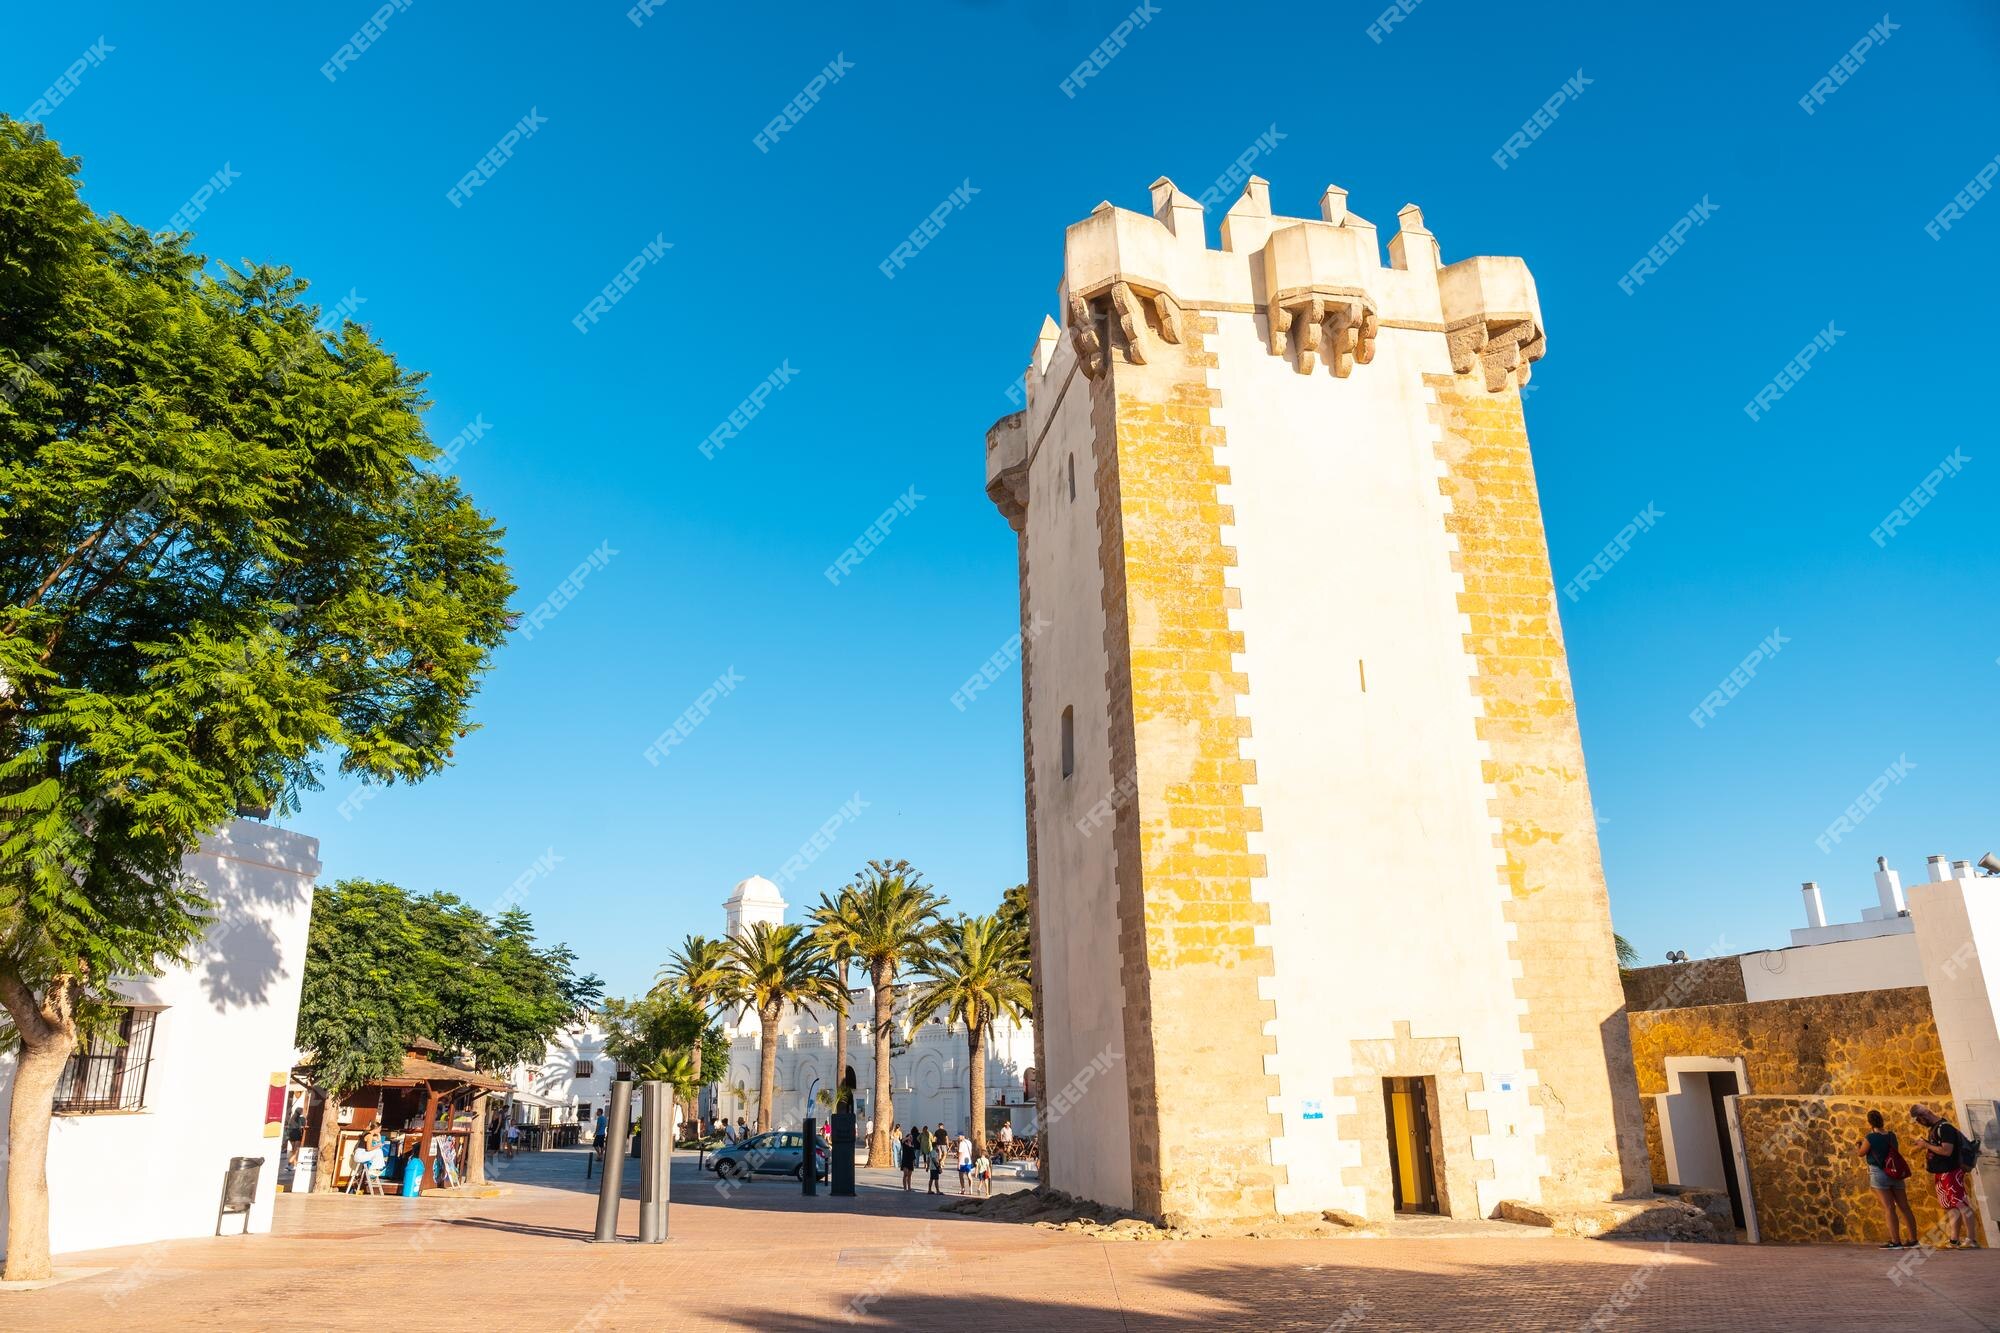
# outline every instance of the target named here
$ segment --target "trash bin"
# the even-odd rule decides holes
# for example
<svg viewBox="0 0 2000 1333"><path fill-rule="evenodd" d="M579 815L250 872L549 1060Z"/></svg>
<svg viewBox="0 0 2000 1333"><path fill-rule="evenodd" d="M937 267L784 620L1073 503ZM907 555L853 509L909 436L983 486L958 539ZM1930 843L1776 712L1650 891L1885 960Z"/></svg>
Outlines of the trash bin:
<svg viewBox="0 0 2000 1333"><path fill-rule="evenodd" d="M223 1218L232 1213L240 1213L243 1217L243 1234L248 1234L250 1212L255 1202L258 1182L264 1159L260 1157L232 1157L225 1175L215 1234L220 1235Z"/></svg>

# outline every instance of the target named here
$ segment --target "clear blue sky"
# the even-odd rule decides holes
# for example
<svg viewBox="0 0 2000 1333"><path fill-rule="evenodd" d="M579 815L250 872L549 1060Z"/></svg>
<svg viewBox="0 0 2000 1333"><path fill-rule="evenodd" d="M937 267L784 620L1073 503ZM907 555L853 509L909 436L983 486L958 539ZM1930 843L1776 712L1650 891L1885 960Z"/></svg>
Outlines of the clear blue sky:
<svg viewBox="0 0 2000 1333"><path fill-rule="evenodd" d="M1074 99L1058 86L1133 6L1123 3L663 6L636 28L623 0L556 7L415 0L332 82L320 72L376 6L19 6L0 49L6 108L19 116L101 37L106 44L45 123L83 161L90 200L160 228L225 164L238 175L193 224L207 254L291 263L331 303L357 292L358 314L406 364L430 371L439 441L484 418L459 466L476 498L504 524L525 611L605 542L615 552L543 631L500 652L453 772L354 806L337 777L293 822L320 839L328 876L371 875L490 903L552 851L523 902L619 991L640 987L682 933L715 931L731 884L778 868L857 792L867 804L788 894L795 902L842 882L867 856L909 857L958 903L983 910L1025 872L1016 676L961 713L948 698L1017 625L1013 539L982 493L982 441L1055 298L1062 228L1104 199L1142 210L1160 173L1198 194L1274 124L1284 137L1256 162L1280 211L1311 216L1329 181L1389 234L1399 205L1420 202L1446 256L1522 254L1537 275L1551 340L1527 405L1558 580L1568 580L1649 503L1664 515L1599 584L1562 606L1617 924L1646 954L1775 945L1799 919L1798 881L1819 878L1842 919L1859 914L1878 852L1917 878L1926 852L1973 856L2000 843L1994 764L2000 674L1992 317L2000 302L2000 202L1985 200L1933 240L1924 227L2000 149L2000 18L1971 2L1891 10L1894 28L1808 116L1798 102L1884 15L1864 3L1800 7L1421 4L1376 43L1371 4L1166 4ZM838 588L821 571L910 486L925 498ZM1954 448L1971 460L1885 548L1868 534ZM877 264L964 181L979 191L893 282ZM1825 853L1814 839L1899 757L1914 765L1855 834ZM1759 422L1742 407L1831 321L1843 335ZM642 751L730 668L743 682L657 767ZM1688 714L1774 628L1786 644L1704 728ZM658 235L673 245L585 335L571 318ZM836 55L853 65L766 154L752 139ZM781 363L796 374L714 459L698 444ZM446 195L530 109L547 120L458 208ZM1492 156L1579 69L1590 82L1503 172ZM1716 210L1630 295L1617 280L1704 199Z"/></svg>

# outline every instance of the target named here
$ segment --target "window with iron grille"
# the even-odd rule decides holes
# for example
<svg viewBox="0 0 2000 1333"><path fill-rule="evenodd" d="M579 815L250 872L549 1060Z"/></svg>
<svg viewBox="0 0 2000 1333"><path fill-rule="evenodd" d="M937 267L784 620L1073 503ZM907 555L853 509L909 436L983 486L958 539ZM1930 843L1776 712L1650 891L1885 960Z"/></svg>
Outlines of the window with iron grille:
<svg viewBox="0 0 2000 1333"><path fill-rule="evenodd" d="M589 1078L593 1075L594 1062L586 1060L575 1060L574 1065L574 1078Z"/></svg>
<svg viewBox="0 0 2000 1333"><path fill-rule="evenodd" d="M125 1008L116 1030L101 1030L67 1060L56 1089L53 1111L61 1114L144 1110L157 1009Z"/></svg>

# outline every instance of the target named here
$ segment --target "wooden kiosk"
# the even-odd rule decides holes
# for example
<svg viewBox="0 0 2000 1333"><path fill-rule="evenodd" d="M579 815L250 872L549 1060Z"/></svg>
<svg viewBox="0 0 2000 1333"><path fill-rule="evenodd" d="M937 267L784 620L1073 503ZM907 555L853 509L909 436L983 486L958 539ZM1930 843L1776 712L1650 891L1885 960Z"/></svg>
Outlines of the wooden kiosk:
<svg viewBox="0 0 2000 1333"><path fill-rule="evenodd" d="M482 1092L506 1091L507 1082L476 1070L440 1062L441 1047L421 1039L410 1044L397 1074L365 1083L331 1110L338 1120L338 1134L333 1147L333 1188L344 1189L349 1182L355 1152L369 1129L377 1130L395 1155L386 1184L400 1182L412 1153L427 1164L425 1188L437 1187L441 1162L449 1162L458 1174L464 1171L471 1145L474 1099ZM320 1144L322 1117L329 1113L330 1099L320 1098L308 1117L305 1143Z"/></svg>

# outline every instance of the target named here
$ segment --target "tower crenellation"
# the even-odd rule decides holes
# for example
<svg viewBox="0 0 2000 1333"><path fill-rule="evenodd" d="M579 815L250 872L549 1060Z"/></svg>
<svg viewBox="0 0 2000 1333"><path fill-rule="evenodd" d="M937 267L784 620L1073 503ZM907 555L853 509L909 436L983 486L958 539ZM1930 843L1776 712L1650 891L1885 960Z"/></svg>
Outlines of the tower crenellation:
<svg viewBox="0 0 2000 1333"><path fill-rule="evenodd" d="M1444 333L1456 372L1466 375L1477 366L1491 391L1528 382L1531 366L1547 349L1533 276L1519 257L1474 256L1445 266L1437 239L1414 202L1397 210L1398 229L1388 242L1385 267L1375 225L1348 208L1348 191L1329 184L1317 220L1273 215L1267 180L1253 175L1222 221L1220 250L1207 246L1202 206L1163 175L1152 184L1153 212L1147 216L1103 202L1067 231L1060 306L1083 373L1095 377L1110 346L1142 364L1153 344L1177 344L1187 311L1255 309L1265 315L1271 354L1287 358L1302 375L1322 368L1342 379L1370 361L1380 327ZM1046 339L1048 320L1028 374L1028 419L1046 392L1051 359Z"/></svg>

